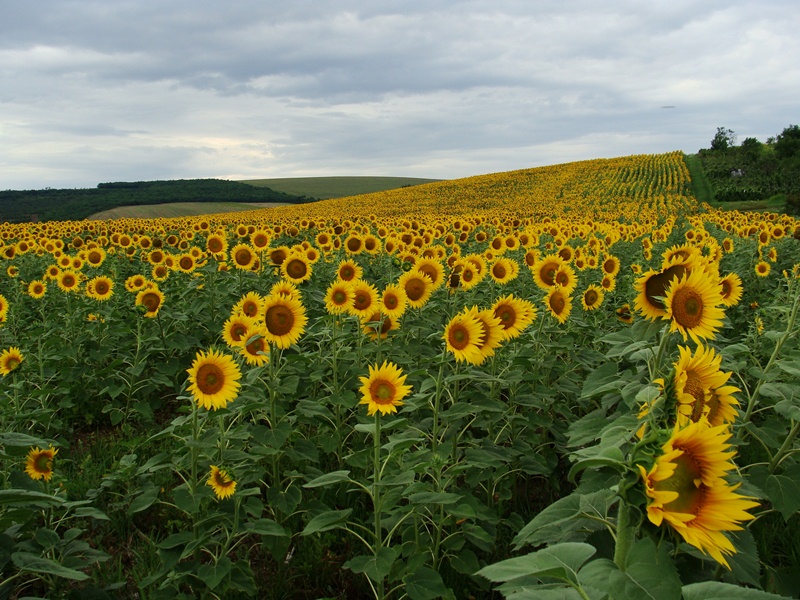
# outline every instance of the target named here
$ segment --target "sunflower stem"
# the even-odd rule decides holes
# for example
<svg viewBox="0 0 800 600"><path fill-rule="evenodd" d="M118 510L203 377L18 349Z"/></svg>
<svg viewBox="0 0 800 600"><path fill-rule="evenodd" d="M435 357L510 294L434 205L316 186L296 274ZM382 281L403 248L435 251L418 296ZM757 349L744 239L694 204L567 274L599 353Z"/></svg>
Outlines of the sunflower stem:
<svg viewBox="0 0 800 600"><path fill-rule="evenodd" d="M614 562L620 570L625 571L625 567L628 554L635 540L635 534L636 526L632 518L632 509L624 500L620 500L616 528L616 542L614 554Z"/></svg>
<svg viewBox="0 0 800 600"><path fill-rule="evenodd" d="M783 443L769 464L768 469L769 473L773 474L792 447L795 439L800 431L800 421L796 421Z"/></svg>
<svg viewBox="0 0 800 600"><path fill-rule="evenodd" d="M377 559L383 543L381 516L382 504L380 484L381 476L381 412L376 410L375 417L374 445L373 468L374 472L373 481L373 503L374 507L375 539L374 553ZM378 583L376 596L380 600L384 599L384 582L382 578Z"/></svg>
<svg viewBox="0 0 800 600"><path fill-rule="evenodd" d="M767 364L762 372L764 374L759 379L753 392L750 396L745 414L742 419L741 423L745 424L749 422L759 396L761 387L767 378L767 375L771 370L784 344L794 332L795 324L797 320L798 308L800 308L800 294L794 300L792 308L785 331L777 341L773 352Z"/></svg>

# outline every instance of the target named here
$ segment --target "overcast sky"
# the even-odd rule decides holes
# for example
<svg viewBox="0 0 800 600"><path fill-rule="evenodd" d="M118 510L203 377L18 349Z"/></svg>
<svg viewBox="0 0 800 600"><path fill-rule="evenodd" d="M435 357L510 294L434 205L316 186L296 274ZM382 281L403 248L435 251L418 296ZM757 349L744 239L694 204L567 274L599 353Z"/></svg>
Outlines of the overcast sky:
<svg viewBox="0 0 800 600"><path fill-rule="evenodd" d="M0 5L0 189L35 189L45 187L94 187L98 182L211 177L235 179L337 175L383 175L452 178L587 159L708 147L718 125L764 141L800 119L800 1L635 0L346 1L56 0L1 0Z"/></svg>

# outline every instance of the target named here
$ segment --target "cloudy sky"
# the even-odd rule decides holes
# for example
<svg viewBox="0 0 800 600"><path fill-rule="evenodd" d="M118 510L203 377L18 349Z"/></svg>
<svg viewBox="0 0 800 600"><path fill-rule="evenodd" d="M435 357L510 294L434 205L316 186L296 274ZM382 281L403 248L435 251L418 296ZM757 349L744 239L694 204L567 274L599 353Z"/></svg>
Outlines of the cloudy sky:
<svg viewBox="0 0 800 600"><path fill-rule="evenodd" d="M0 189L36 189L44 187L94 187L98 182L207 177L238 179L334 175L384 175L451 178L586 159L708 147L718 125L764 141L800 119L800 4L795 0L604 0L501 0L479 1L435 0L233 0L3 0L0 4Z"/></svg>

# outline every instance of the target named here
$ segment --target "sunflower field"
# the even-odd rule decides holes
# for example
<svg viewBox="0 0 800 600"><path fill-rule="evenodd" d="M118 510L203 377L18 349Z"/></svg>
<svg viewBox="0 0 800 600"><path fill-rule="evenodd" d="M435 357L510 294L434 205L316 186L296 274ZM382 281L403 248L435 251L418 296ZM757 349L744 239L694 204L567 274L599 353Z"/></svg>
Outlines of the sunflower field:
<svg viewBox="0 0 800 600"><path fill-rule="evenodd" d="M0 232L0 598L336 598L680 599L800 597L800 221L784 215L716 210L695 200L682 152L580 162L476 177L298 206L192 218L3 224Z"/></svg>

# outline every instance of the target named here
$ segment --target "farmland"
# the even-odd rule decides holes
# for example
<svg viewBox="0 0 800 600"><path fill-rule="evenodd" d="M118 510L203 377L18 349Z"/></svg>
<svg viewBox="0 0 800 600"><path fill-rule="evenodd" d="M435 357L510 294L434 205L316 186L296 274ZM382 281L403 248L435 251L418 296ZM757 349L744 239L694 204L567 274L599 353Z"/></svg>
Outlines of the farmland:
<svg viewBox="0 0 800 600"><path fill-rule="evenodd" d="M672 599L797 597L800 568L800 442L800 346L800 221L782 214L722 211L697 201L683 154L677 152L588 161L445 181L311 203L223 214L2 225L0 297L0 597L187 598L642 598Z"/></svg>

